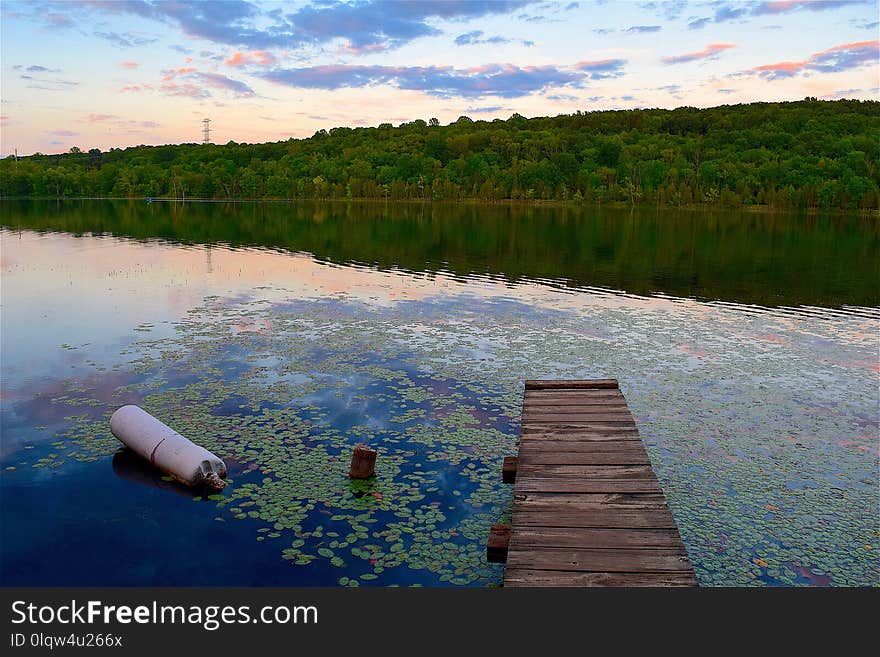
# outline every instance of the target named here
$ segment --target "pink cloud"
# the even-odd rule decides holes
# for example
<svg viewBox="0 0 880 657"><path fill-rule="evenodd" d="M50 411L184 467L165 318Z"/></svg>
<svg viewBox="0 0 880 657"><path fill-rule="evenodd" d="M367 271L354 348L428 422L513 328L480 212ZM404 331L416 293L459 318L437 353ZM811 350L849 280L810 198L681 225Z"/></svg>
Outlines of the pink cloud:
<svg viewBox="0 0 880 657"><path fill-rule="evenodd" d="M870 41L852 42L838 45L819 52L812 55L811 59L819 58L825 55L842 51L848 51L866 49L880 52L880 40L868 40Z"/></svg>
<svg viewBox="0 0 880 657"><path fill-rule="evenodd" d="M124 61L119 63L120 67L131 70L132 69L137 69L140 65L137 61Z"/></svg>
<svg viewBox="0 0 880 657"><path fill-rule="evenodd" d="M248 58L246 54L237 50L233 55L226 59L224 63L228 66L237 67L244 65L248 62Z"/></svg>
<svg viewBox="0 0 880 657"><path fill-rule="evenodd" d="M162 71L164 77L161 79L164 81L168 81L172 80L175 76L180 75L184 75L197 72L194 67L181 67L176 69L167 69Z"/></svg>
<svg viewBox="0 0 880 657"><path fill-rule="evenodd" d="M378 43L374 44L368 44L361 46L356 46L351 41L346 44L341 46L336 50L340 54L350 54L357 55L368 54L387 51L388 49L387 45Z"/></svg>
<svg viewBox="0 0 880 657"><path fill-rule="evenodd" d="M227 58L224 63L228 66L235 67L240 67L249 64L256 64L262 66L267 66L275 64L275 59L273 55L266 51L253 51L249 53L241 51L237 51Z"/></svg>
<svg viewBox="0 0 880 657"><path fill-rule="evenodd" d="M55 136L64 137L70 137L77 136L80 134L73 131L65 130L61 130L55 131L49 133Z"/></svg>
<svg viewBox="0 0 880 657"><path fill-rule="evenodd" d="M87 122L92 123L102 122L117 118L115 115L103 114L90 114L86 119Z"/></svg>
<svg viewBox="0 0 880 657"><path fill-rule="evenodd" d="M737 47L735 44L724 43L708 44L703 50L695 52L672 56L663 57L662 61L667 64L674 64L683 63L705 59L715 56L726 50Z"/></svg>
<svg viewBox="0 0 880 657"><path fill-rule="evenodd" d="M125 92L132 92L151 91L155 88L150 84L143 84L141 85L126 85L121 88L120 91Z"/></svg>
<svg viewBox="0 0 880 657"><path fill-rule="evenodd" d="M771 15L785 13L801 9L813 11L817 11L840 8L850 5L859 4L861 0L769 0L762 3L753 9L753 13L757 15L769 14Z"/></svg>
<svg viewBox="0 0 880 657"><path fill-rule="evenodd" d="M803 61L799 62L779 62L779 63L763 65L755 67L751 70L758 72L768 71L784 73L790 73L792 74L801 70L804 68L807 62Z"/></svg>
<svg viewBox="0 0 880 657"><path fill-rule="evenodd" d="M252 54L257 64L264 65L264 66L271 65L275 63L275 59L273 55L265 51L254 51Z"/></svg>
<svg viewBox="0 0 880 657"><path fill-rule="evenodd" d="M789 61L757 66L744 73L755 74L770 80L792 77L800 73L811 71L823 73L834 73L849 70L876 63L880 55L880 40L874 40L841 44L812 54L809 58L803 61Z"/></svg>
<svg viewBox="0 0 880 657"><path fill-rule="evenodd" d="M202 99L209 97L210 93L206 90L191 83L185 83L179 84L168 81L171 78L164 78L165 82L164 81L160 88L161 93L171 96L178 96Z"/></svg>

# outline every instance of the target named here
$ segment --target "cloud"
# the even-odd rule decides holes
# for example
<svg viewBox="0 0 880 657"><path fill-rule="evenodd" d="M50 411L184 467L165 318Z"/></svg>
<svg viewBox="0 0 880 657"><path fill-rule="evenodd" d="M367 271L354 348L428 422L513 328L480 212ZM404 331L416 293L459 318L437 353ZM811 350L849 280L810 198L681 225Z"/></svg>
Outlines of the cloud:
<svg viewBox="0 0 880 657"><path fill-rule="evenodd" d="M731 94L736 93L737 90L729 88L721 88L717 90L718 92L719 93L727 95Z"/></svg>
<svg viewBox="0 0 880 657"><path fill-rule="evenodd" d="M622 31L629 33L649 33L658 32L663 28L659 25L637 25L625 29Z"/></svg>
<svg viewBox="0 0 880 657"><path fill-rule="evenodd" d="M547 100L568 102L580 101L579 97L573 95L567 94L555 94L551 95L546 95Z"/></svg>
<svg viewBox="0 0 880 657"><path fill-rule="evenodd" d="M470 32L464 33L455 38L455 44L461 46L468 45L487 44L491 44L495 45L519 42L522 46L531 47L535 45L533 41L523 40L516 40L500 36L496 36L484 37L484 32L480 30L476 30Z"/></svg>
<svg viewBox="0 0 880 657"><path fill-rule="evenodd" d="M564 22L558 19L554 19L547 16L541 15L536 15L521 14L517 17L525 22L534 23L551 23Z"/></svg>
<svg viewBox="0 0 880 657"><path fill-rule="evenodd" d="M398 47L417 38L439 34L440 30L429 23L431 19L459 20L477 18L493 14L507 14L528 4L531 0L459 0L451 1L429 0L413 0L406 2L395 2L391 0L372 0L343 4L330 4L326 6L309 5L286 17L304 39L320 43L339 38L347 40L352 48L358 49L370 46Z"/></svg>
<svg viewBox="0 0 880 657"><path fill-rule="evenodd" d="M704 27L710 22L724 22L744 18L748 16L772 16L801 10L812 11L819 11L832 10L854 5L867 4L867 0L765 0L758 2L718 2L712 3L716 8L714 17L699 18L691 20L688 24L688 29L700 29Z"/></svg>
<svg viewBox="0 0 880 657"><path fill-rule="evenodd" d="M154 90L153 85L149 84L143 84L141 85L126 85L120 88L120 92L135 92L150 91Z"/></svg>
<svg viewBox="0 0 880 657"><path fill-rule="evenodd" d="M266 51L258 51L249 52L237 51L227 58L224 62L227 66L234 67L239 67L250 64L255 64L263 66L275 65L275 57L270 53Z"/></svg>
<svg viewBox="0 0 880 657"><path fill-rule="evenodd" d="M584 61L574 64L574 68L587 74L590 79L603 79L607 78L618 77L623 74L623 66L628 62L623 59L603 59L605 60Z"/></svg>
<svg viewBox="0 0 880 657"><path fill-rule="evenodd" d="M503 106L486 106L484 107L470 107L465 109L464 112L467 114L492 113L496 113L505 109Z"/></svg>
<svg viewBox="0 0 880 657"><path fill-rule="evenodd" d="M842 44L813 54L808 61L808 67L821 72L838 72L860 67L867 64L875 64L880 58L880 40Z"/></svg>
<svg viewBox="0 0 880 657"><path fill-rule="evenodd" d="M120 67L131 70L136 69L140 66L139 62L133 61L123 61L119 63Z"/></svg>
<svg viewBox="0 0 880 657"><path fill-rule="evenodd" d="M143 46L151 44L157 41L157 38L147 37L129 32L117 33L119 32L104 32L96 31L94 36L104 39L119 47L126 48L130 48Z"/></svg>
<svg viewBox="0 0 880 657"><path fill-rule="evenodd" d="M643 10L655 11L661 16L670 21L678 19L681 14L688 4L688 0L662 0L662 1L642 3L640 6Z"/></svg>
<svg viewBox="0 0 880 657"><path fill-rule="evenodd" d="M383 84L388 84L404 90L415 90L439 97L462 97L475 98L489 96L510 98L519 97L554 86L563 86L580 83L591 77L589 73L552 66L531 66L521 67L510 64L490 64L463 69L457 69L445 66L407 67L372 65L323 65L301 68L279 69L261 74L263 78L275 83L293 87L331 90L346 87L364 87Z"/></svg>
<svg viewBox="0 0 880 657"><path fill-rule="evenodd" d="M736 47L735 44L720 43L716 44L709 44L707 47L700 51L680 55L663 57L661 61L666 64L675 64L691 62L714 57L726 50Z"/></svg>
<svg viewBox="0 0 880 657"><path fill-rule="evenodd" d="M774 0L762 2L755 7L752 12L755 15L773 15L800 10L816 11L831 10L858 4L864 4L864 0Z"/></svg>
<svg viewBox="0 0 880 657"><path fill-rule="evenodd" d="M29 65L25 67L24 65L14 65L12 69L19 70L24 70L28 72L49 73L62 73L61 69L51 68L46 67L41 65Z"/></svg>
<svg viewBox="0 0 880 657"><path fill-rule="evenodd" d="M67 15L51 12L48 12L42 15L44 21L45 27L52 29L63 29L71 27L74 25L74 20Z"/></svg>
<svg viewBox="0 0 880 657"><path fill-rule="evenodd" d="M788 61L754 67L745 73L759 76L768 80L775 80L793 77L799 74L811 72L836 73L875 64L880 56L880 40L869 41L841 44L813 54L807 59L803 61Z"/></svg>
<svg viewBox="0 0 880 657"><path fill-rule="evenodd" d="M714 18L715 22L723 22L743 17L749 13L749 9L745 6L732 4L724 4L717 9Z"/></svg>
<svg viewBox="0 0 880 657"><path fill-rule="evenodd" d="M232 79L221 74L205 72L194 73L189 76L211 87L225 90L230 92L239 97L248 97L256 95L252 88L242 81Z"/></svg>
<svg viewBox="0 0 880 657"><path fill-rule="evenodd" d="M203 99L211 97L211 93L203 87L209 87L226 91L231 93L237 97L250 97L255 95L254 90L244 82L230 78L221 74L208 72L199 72L195 67L186 66L175 69L166 69L162 71L162 83L158 89L164 95L189 97L197 99ZM130 88L126 88L122 90L137 91L145 90L147 84L138 89L136 85Z"/></svg>
<svg viewBox="0 0 880 657"><path fill-rule="evenodd" d="M27 88L50 91L63 91L68 90L79 85L79 81L74 81L57 78L53 78L35 77L30 75L22 74L19 79L31 81ZM33 64L24 70L35 72L61 72L60 69L51 69ZM21 65L17 65L12 68L21 69Z"/></svg>
<svg viewBox="0 0 880 657"><path fill-rule="evenodd" d="M65 130L59 130L57 131L53 131L48 134L60 137L72 137L77 136L81 134L73 131Z"/></svg>
<svg viewBox="0 0 880 657"><path fill-rule="evenodd" d="M227 0L220 2L172 2L132 0L112 3L85 2L90 8L112 13L127 13L168 23L176 23L186 35L222 44L261 50L272 48L292 48L315 44L322 44L338 39L346 40L353 52L374 52L376 48L388 49L398 47L417 38L439 34L440 30L432 24L437 20L468 20L494 14L506 14L529 4L535 0L412 0L405 2L390 0L356 0L350 3L313 2L286 15L280 7L266 12L255 4L241 0Z"/></svg>
<svg viewBox="0 0 880 657"><path fill-rule="evenodd" d="M160 92L164 95L178 97L187 97L195 99L206 99L211 97L210 92L192 83L163 82L160 88Z"/></svg>
<svg viewBox="0 0 880 657"><path fill-rule="evenodd" d="M109 114L89 114L85 118L78 121L93 124L102 124L112 126L110 129L116 128L124 130L129 133L136 133L145 128L152 128L159 127L159 123L149 120L143 120L123 119L117 115Z"/></svg>
<svg viewBox="0 0 880 657"><path fill-rule="evenodd" d="M477 31L473 31L459 35L455 40L456 45L466 45L471 44L476 42L479 43L481 38L485 32L478 30Z"/></svg>
<svg viewBox="0 0 880 657"><path fill-rule="evenodd" d="M860 88L850 88L836 91L832 93L823 95L822 98L835 99L841 99L849 97L853 97L857 94L860 94L864 92L864 90Z"/></svg>

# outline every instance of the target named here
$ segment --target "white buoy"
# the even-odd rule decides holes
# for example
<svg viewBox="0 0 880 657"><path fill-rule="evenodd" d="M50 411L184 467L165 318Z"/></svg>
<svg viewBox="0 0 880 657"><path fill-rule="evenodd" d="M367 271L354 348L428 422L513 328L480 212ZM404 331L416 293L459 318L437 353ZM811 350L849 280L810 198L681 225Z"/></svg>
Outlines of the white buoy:
<svg viewBox="0 0 880 657"><path fill-rule="evenodd" d="M184 484L192 486L203 484L220 490L226 486L223 480L227 473L227 468L221 459L201 446L195 444L160 421L136 405L126 405L116 410L110 418L110 426L112 434L129 448L162 471Z"/></svg>

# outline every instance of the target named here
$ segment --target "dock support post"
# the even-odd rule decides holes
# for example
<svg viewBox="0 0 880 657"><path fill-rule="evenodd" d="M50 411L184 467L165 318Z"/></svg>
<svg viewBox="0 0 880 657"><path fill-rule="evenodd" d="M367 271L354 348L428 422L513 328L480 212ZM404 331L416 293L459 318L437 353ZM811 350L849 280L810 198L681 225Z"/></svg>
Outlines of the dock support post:
<svg viewBox="0 0 880 657"><path fill-rule="evenodd" d="M491 526L486 548L487 561L494 563L504 563L507 561L508 549L510 538L510 525L506 524L495 524Z"/></svg>
<svg viewBox="0 0 880 657"><path fill-rule="evenodd" d="M502 481L505 483L513 483L516 478L518 459L512 456L503 458L502 473Z"/></svg>

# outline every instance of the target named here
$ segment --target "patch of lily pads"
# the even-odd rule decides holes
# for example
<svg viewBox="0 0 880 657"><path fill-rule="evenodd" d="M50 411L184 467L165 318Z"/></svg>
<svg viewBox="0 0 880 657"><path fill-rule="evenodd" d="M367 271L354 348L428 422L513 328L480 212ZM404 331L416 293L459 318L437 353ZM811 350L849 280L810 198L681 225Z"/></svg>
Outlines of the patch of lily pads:
<svg viewBox="0 0 880 657"><path fill-rule="evenodd" d="M863 317L792 317L785 313L751 312L694 302L571 303L571 294L541 292L541 303L463 293L377 305L353 298L268 300L208 298L177 324L176 336L135 341L123 370L132 380L99 397L89 397L90 388L76 379L50 403L75 408L56 435L52 452L30 462L34 468L62 468L66 460L93 461L110 457L118 448L106 421L116 406L133 401L228 461L231 483L224 492L199 501L215 505L217 521L257 520L256 541L277 543L278 557L294 568L338 569L340 586L397 584L399 572L425 573L424 582L457 585L498 585L503 570L484 559L488 527L509 512L512 490L499 481L500 458L516 451L523 378L618 378L636 419L702 585L818 584L864 585L880 583L876 513L878 501L876 377L864 365L877 345L864 333L877 322ZM346 475L352 449L360 441L380 450L376 478L351 483Z"/></svg>

